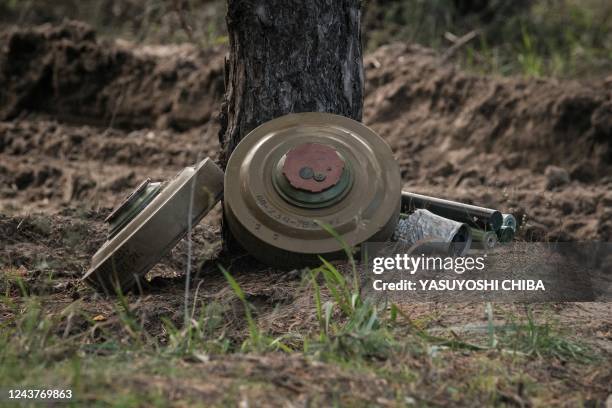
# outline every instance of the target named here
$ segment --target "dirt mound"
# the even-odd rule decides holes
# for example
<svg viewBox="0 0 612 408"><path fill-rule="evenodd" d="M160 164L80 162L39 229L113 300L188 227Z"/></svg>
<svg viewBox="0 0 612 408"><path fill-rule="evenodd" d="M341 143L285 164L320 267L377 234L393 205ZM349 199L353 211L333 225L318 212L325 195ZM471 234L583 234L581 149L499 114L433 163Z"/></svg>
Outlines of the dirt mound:
<svg viewBox="0 0 612 408"><path fill-rule="evenodd" d="M612 162L612 82L587 84L570 81L485 77L469 74L444 61L432 51L416 46L396 44L383 47L367 57L365 63L368 76L365 106L365 121L379 131L401 154L409 156L421 173L436 174L450 165L460 169L480 162L488 154L496 156L500 160L486 160L481 169L484 175L492 171L491 165L502 166L509 170L524 166L539 172L549 165L568 166L574 178L591 180L607 173Z"/></svg>
<svg viewBox="0 0 612 408"><path fill-rule="evenodd" d="M31 117L26 120L18 120L0 123L0 213L27 213L33 211L53 212L65 208L82 207L87 210L106 209L116 204L145 178L163 180L174 176L181 168L191 165L205 156L217 158L217 126L214 122L179 133L170 129L144 129L128 132L118 129L101 129L85 125L73 125Z"/></svg>
<svg viewBox="0 0 612 408"><path fill-rule="evenodd" d="M565 166L575 180L589 181L607 173L612 162L612 82L587 84L567 81L482 77L463 72L453 65L445 62L433 51L416 46L396 44L381 48L366 58L367 86L363 120L382 134L401 155L409 156L411 164L406 173L412 178L417 168L428 175L449 166L464 168L474 163L482 163L482 155L493 155L500 160L487 164L509 168L525 167L541 172L549 165ZM94 30L82 23L70 22L59 26L46 25L31 29L13 29L1 35L4 46L0 51L0 82L8 84L0 90L0 120L11 120L27 111L44 112L64 121L132 129L143 128L171 128L183 130L204 124L217 114L223 93L223 49L203 51L190 46L138 47L97 41Z"/></svg>
<svg viewBox="0 0 612 408"><path fill-rule="evenodd" d="M417 46L395 44L383 47L365 58L364 65L367 73L364 121L389 142L399 162L406 190L497 208L505 212L513 212L524 224L519 239L532 240L612 240L612 176L612 78L606 82L584 84L572 81L487 77L477 76L460 70L432 51Z"/></svg>
<svg viewBox="0 0 612 408"><path fill-rule="evenodd" d="M72 22L55 27L48 26L4 32L0 54L0 79L6 86L0 89L0 197L1 211L12 214L43 210L52 213L62 208L109 209L145 177L166 178L203 156L216 157L218 125L214 119L219 108L223 91L223 50L199 51L190 46L140 47L97 41L94 32L83 24ZM413 191L493 207L517 214L524 222L521 238L529 240L612 240L612 177L608 176L612 163L612 79L605 83L562 82L551 80L483 77L463 72L431 51L417 46L397 44L386 46L365 58L367 76L364 121L390 143L400 164L406 188Z"/></svg>
<svg viewBox="0 0 612 408"><path fill-rule="evenodd" d="M97 41L95 32L88 26L78 22L70 22L57 26L45 25L31 29L11 29L0 36L0 83L5 84L0 91L0 120L10 120L28 111L45 112L65 121L123 128L166 127L184 129L203 124L218 111L217 102L223 94L223 53L219 50L202 51L192 47L151 47L132 52L131 47L114 43Z"/></svg>

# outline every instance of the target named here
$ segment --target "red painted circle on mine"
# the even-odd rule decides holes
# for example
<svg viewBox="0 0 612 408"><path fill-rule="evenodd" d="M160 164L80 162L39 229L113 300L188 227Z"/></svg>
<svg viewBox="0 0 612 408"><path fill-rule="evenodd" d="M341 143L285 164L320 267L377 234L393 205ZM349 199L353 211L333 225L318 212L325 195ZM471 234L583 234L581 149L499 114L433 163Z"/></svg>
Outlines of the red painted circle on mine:
<svg viewBox="0 0 612 408"><path fill-rule="evenodd" d="M344 162L335 149L327 145L315 143L305 143L290 150L286 155L282 170L284 175L293 187L299 189L314 193L323 191L337 184L342 174L344 167ZM310 172L303 172L301 177L300 172L304 168L310 168L317 177L304 178L303 175Z"/></svg>

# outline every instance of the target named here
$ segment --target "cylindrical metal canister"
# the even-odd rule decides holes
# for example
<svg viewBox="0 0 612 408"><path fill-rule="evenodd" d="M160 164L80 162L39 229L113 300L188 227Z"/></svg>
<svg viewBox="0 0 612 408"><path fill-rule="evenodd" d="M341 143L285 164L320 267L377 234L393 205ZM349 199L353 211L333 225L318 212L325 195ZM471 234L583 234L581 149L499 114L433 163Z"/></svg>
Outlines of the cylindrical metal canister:
<svg viewBox="0 0 612 408"><path fill-rule="evenodd" d="M498 232L497 230L498 237L500 242L503 243L511 242L514 238L515 234L515 232L511 227L507 226L502 226Z"/></svg>
<svg viewBox="0 0 612 408"><path fill-rule="evenodd" d="M457 221L465 223L473 227L484 229L486 230L490 229L497 231L502 225L503 220L500 212L496 210L457 202L413 193L406 191L402 191L402 212L409 212L415 209L426 209L437 215Z"/></svg>
<svg viewBox="0 0 612 408"><path fill-rule="evenodd" d="M472 248L485 249L493 249L497 245L498 241L498 237L494 231L486 231L478 229L472 228L471 230L472 234L473 244Z"/></svg>
<svg viewBox="0 0 612 408"><path fill-rule="evenodd" d="M394 240L410 245L424 243L436 245L439 244L443 246L444 251L450 254L460 256L464 255L469 249L472 241L472 237L470 229L466 224L442 217L423 209L418 209L411 214L401 217L397 225L393 236Z"/></svg>
<svg viewBox="0 0 612 408"><path fill-rule="evenodd" d="M517 229L517 221L513 214L502 214L502 220L503 218L502 227L507 227L511 228L515 233Z"/></svg>

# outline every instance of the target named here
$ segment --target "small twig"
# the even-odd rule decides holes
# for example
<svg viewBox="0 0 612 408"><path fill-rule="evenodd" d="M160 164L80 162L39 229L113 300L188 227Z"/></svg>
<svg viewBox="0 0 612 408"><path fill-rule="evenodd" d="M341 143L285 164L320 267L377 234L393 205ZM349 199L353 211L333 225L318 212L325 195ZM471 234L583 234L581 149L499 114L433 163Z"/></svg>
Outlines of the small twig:
<svg viewBox="0 0 612 408"><path fill-rule="evenodd" d="M17 226L16 229L19 230L23 222L28 218L29 214L26 214L20 221Z"/></svg>
<svg viewBox="0 0 612 408"><path fill-rule="evenodd" d="M473 30L468 33L458 38L450 33L447 33L446 38L454 42L454 44L445 51L442 55L442 60L445 61L452 57L457 51L479 35L481 31L477 30Z"/></svg>

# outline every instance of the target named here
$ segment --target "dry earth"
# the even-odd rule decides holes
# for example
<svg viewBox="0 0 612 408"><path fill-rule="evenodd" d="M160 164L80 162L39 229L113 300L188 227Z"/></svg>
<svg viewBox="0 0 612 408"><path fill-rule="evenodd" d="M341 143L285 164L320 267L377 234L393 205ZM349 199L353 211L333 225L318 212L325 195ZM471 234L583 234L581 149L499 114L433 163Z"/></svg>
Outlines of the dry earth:
<svg viewBox="0 0 612 408"><path fill-rule="evenodd" d="M113 315L113 303L97 295L78 280L107 233L103 220L110 210L145 177L166 178L203 156L216 157L218 127L215 119L223 95L223 49L201 51L189 46L137 47L123 42L99 42L90 28L78 22L61 25L9 30L0 35L0 269L16 271L27 281L31 292L45 294L47 307L61 309L76 300L86 313ZM561 82L555 80L482 77L463 72L428 49L396 43L379 49L365 59L367 80L364 122L388 140L401 166L406 189L515 212L523 223L518 240L612 241L612 77L601 83ZM135 385L155 388L168 395L192 394L217 403L244 378L269 384L265 388L238 390L249 401L324 403L357 401L382 405L393 403L396 391L379 375L355 373L299 357L273 354L266 356L250 355L185 363L185 370L196 373L190 381L170 384L161 377L132 378ZM237 259L231 269L257 310L258 323L274 335L316 327L311 294L301 287L300 274L246 266ZM161 333L160 316L167 316L177 323L182 319L186 245L184 241L150 273L151 282L143 297L131 296L135 309L146 319L151 334ZM612 373L608 370L588 372L588 367L533 365L524 368L533 381L550 384L549 402L603 401L611 391ZM612 311L609 304L568 304L541 306L552 311L559 321L609 358L612 354ZM485 356L474 358L458 354L445 363L409 361L419 379L408 391L419 401L436 405L453 398L448 391L439 391L436 384L471 375ZM404 305L406 313L430 330L484 323L483 305ZM194 260L199 266L218 252L220 240L219 227L220 212L218 208L194 230ZM192 285L201 301L233 299L232 293L213 265L204 264L197 272ZM237 299L230 302L227 332L237 340L245 335L243 314ZM512 406L524 404L516 389L501 386ZM508 313L519 307L507 306Z"/></svg>

